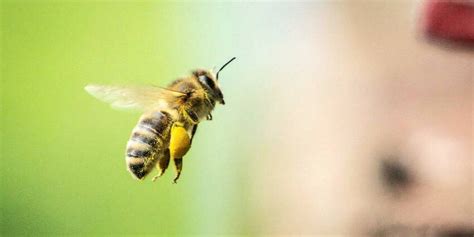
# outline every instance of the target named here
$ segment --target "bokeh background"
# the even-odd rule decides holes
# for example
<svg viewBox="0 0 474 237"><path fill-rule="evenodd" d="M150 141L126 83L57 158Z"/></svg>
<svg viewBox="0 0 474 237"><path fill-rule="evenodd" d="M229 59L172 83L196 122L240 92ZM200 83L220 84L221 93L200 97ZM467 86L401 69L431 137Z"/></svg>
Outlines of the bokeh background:
<svg viewBox="0 0 474 237"><path fill-rule="evenodd" d="M251 235L383 235L393 231L444 233L453 230L468 231L474 229L472 110L474 59L472 51L431 42L419 34L420 3L405 1L325 1L300 3L270 2L199 2L175 3L147 2L127 3L2 1L1 6L1 233L6 236L23 235ZM238 58L221 73L221 84L227 105L216 107L213 121L201 123L192 147L185 160L183 174L177 185L172 184L173 171L155 182L133 180L125 168L123 149L140 114L116 111L87 94L82 88L89 83L112 84L164 85L196 68L217 68L233 56Z"/></svg>

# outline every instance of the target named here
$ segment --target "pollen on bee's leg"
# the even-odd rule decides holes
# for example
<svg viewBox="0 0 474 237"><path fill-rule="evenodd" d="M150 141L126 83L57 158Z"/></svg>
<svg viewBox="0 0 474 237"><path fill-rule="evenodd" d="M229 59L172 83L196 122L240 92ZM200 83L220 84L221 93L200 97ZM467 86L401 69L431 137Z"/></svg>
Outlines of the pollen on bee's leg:
<svg viewBox="0 0 474 237"><path fill-rule="evenodd" d="M173 181L176 185L178 179L179 179L181 173L183 161L182 162L182 158L175 158L174 161L176 171L176 175Z"/></svg>
<svg viewBox="0 0 474 237"><path fill-rule="evenodd" d="M186 128L179 126L173 126L171 131L170 146L169 144L170 155L172 159L180 159L187 153L190 148L191 144L191 139L186 129Z"/></svg>

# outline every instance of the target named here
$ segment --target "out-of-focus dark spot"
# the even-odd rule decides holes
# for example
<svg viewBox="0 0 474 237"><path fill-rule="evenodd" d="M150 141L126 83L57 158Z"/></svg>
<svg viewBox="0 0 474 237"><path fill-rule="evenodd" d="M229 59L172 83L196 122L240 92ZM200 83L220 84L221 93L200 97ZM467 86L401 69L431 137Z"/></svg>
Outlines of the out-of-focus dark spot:
<svg viewBox="0 0 474 237"><path fill-rule="evenodd" d="M381 160L380 165L380 172L382 180L384 186L390 190L395 191L408 187L412 183L413 179L408 167L399 161L393 158L391 159L385 159Z"/></svg>

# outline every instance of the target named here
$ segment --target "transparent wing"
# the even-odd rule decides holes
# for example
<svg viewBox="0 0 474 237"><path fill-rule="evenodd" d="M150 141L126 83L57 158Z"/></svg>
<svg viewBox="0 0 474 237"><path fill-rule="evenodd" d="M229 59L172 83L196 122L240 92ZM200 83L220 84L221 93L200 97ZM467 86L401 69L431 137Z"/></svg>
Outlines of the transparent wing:
<svg viewBox="0 0 474 237"><path fill-rule="evenodd" d="M181 97L187 95L184 93L154 86L119 86L97 85L86 85L85 90L90 94L98 99L111 104L112 107L116 109L133 109L142 111L161 107L177 101Z"/></svg>

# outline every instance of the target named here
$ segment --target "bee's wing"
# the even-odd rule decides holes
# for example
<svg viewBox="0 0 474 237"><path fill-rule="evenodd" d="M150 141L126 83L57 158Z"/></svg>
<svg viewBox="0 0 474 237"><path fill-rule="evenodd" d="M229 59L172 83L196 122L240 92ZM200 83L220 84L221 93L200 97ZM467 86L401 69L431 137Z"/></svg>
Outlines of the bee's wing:
<svg viewBox="0 0 474 237"><path fill-rule="evenodd" d="M162 106L166 106L171 103L186 95L185 93L154 86L120 86L98 85L89 84L84 89L90 94L98 99L111 104L112 107L116 109L132 109L144 111L154 108L158 108Z"/></svg>

